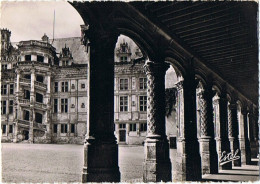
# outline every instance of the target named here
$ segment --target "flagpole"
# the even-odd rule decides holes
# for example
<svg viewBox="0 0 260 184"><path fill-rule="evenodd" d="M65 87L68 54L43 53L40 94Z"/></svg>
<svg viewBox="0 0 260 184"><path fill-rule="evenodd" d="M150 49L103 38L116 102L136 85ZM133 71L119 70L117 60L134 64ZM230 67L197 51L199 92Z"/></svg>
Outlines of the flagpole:
<svg viewBox="0 0 260 184"><path fill-rule="evenodd" d="M54 8L54 13L53 26L53 37L52 44L54 42L54 38L55 28L55 10Z"/></svg>

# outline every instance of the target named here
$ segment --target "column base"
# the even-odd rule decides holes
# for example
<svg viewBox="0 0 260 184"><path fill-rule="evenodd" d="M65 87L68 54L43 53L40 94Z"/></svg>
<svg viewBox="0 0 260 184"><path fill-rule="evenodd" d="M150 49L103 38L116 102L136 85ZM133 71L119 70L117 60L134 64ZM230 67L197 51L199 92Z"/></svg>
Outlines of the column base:
<svg viewBox="0 0 260 184"><path fill-rule="evenodd" d="M184 139L178 139L177 145L177 149L176 166L173 170L173 181L201 181L202 177L201 172L201 159L199 153L199 146L197 140L191 140L187 143Z"/></svg>
<svg viewBox="0 0 260 184"><path fill-rule="evenodd" d="M120 175L119 168L91 168L83 167L82 179L82 183L93 182L120 182Z"/></svg>
<svg viewBox="0 0 260 184"><path fill-rule="evenodd" d="M257 158L258 154L259 154L258 141L250 141L251 155L252 158Z"/></svg>
<svg viewBox="0 0 260 184"><path fill-rule="evenodd" d="M120 173L118 165L118 146L114 138L110 139L102 140L91 137L90 138L89 137L84 145L84 164L82 176L82 183L91 182L120 182Z"/></svg>
<svg viewBox="0 0 260 184"><path fill-rule="evenodd" d="M241 152L241 165L249 165L251 161L251 156L250 145L249 140L241 139L239 139Z"/></svg>
<svg viewBox="0 0 260 184"><path fill-rule="evenodd" d="M239 159L232 161L232 166L241 166L241 151L239 146L239 142L238 139L233 138L229 138L230 144L230 148L233 156L240 157Z"/></svg>
<svg viewBox="0 0 260 184"><path fill-rule="evenodd" d="M143 164L143 181L146 182L159 182L164 181L162 182L167 182L171 181L171 164L169 154L169 144L167 139L165 138L161 140L156 138L154 139L147 138L145 142L144 148L145 160Z"/></svg>
<svg viewBox="0 0 260 184"><path fill-rule="evenodd" d="M13 143L17 143L18 141L18 134L17 136L18 130L18 126L16 121L14 124L15 125L14 130L14 134Z"/></svg>
<svg viewBox="0 0 260 184"><path fill-rule="evenodd" d="M232 168L232 162L228 162L222 165L221 164L220 160L223 159L222 156L222 154L226 153L230 153L231 152L230 148L230 144L228 139L219 139L218 142L219 140L218 156L219 170L231 170Z"/></svg>
<svg viewBox="0 0 260 184"><path fill-rule="evenodd" d="M218 173L218 156L216 150L216 145L214 139L210 137L203 137L199 139L200 143L201 160L202 170L202 174L214 174Z"/></svg>

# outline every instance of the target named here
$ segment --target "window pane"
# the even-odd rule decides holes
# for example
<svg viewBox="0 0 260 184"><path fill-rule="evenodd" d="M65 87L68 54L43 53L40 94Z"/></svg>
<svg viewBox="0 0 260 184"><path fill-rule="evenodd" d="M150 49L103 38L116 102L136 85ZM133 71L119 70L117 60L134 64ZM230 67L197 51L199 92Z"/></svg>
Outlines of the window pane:
<svg viewBox="0 0 260 184"><path fill-rule="evenodd" d="M14 94L14 85L12 84L10 84L10 94Z"/></svg>
<svg viewBox="0 0 260 184"><path fill-rule="evenodd" d="M25 55L25 61L31 61L31 55Z"/></svg>
<svg viewBox="0 0 260 184"><path fill-rule="evenodd" d="M71 124L71 133L75 133L75 124Z"/></svg>
<svg viewBox="0 0 260 184"><path fill-rule="evenodd" d="M127 90L128 88L128 79L120 79L120 90Z"/></svg>
<svg viewBox="0 0 260 184"><path fill-rule="evenodd" d="M6 125L3 125L2 128L2 133L5 134L6 132Z"/></svg>
<svg viewBox="0 0 260 184"><path fill-rule="evenodd" d="M13 133L13 126L11 125L9 125L9 133Z"/></svg>
<svg viewBox="0 0 260 184"><path fill-rule="evenodd" d="M56 133L57 133L57 128L58 130L57 125L58 124L54 124L54 128L53 132Z"/></svg>
<svg viewBox="0 0 260 184"><path fill-rule="evenodd" d="M13 100L10 100L9 103L9 114L12 114L13 112Z"/></svg>
<svg viewBox="0 0 260 184"><path fill-rule="evenodd" d="M37 61L42 62L44 62L44 57L42 56L37 55Z"/></svg>
<svg viewBox="0 0 260 184"><path fill-rule="evenodd" d="M54 91L57 92L58 92L58 82L55 82L55 84Z"/></svg>

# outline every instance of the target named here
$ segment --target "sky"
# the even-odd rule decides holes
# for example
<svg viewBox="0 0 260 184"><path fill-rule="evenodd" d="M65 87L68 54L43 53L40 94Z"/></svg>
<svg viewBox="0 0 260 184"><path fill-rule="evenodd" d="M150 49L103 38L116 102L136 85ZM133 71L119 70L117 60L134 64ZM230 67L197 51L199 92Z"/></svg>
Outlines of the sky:
<svg viewBox="0 0 260 184"><path fill-rule="evenodd" d="M15 1L11 2L3 1L1 3L1 23L0 27L9 29L12 32L11 37L11 42L18 42L24 40L39 40L46 33L49 38L53 38L53 29L54 9L55 11L55 38L80 37L80 25L84 24L83 20L78 13L68 2L64 1L55 1L37 2Z"/></svg>

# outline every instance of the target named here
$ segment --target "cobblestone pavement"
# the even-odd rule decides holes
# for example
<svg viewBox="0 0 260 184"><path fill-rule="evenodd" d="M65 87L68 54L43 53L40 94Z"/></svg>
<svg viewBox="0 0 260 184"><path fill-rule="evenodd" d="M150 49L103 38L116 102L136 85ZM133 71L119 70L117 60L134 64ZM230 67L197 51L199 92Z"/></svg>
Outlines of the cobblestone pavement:
<svg viewBox="0 0 260 184"><path fill-rule="evenodd" d="M50 183L57 182L81 182L81 175L83 163L83 145L72 145L68 144L64 145L54 144L22 144L2 143L2 182L10 183L11 182L19 183L24 182L41 183L46 182ZM121 175L121 182L142 182L143 147L144 146L119 146L119 163ZM203 177L205 181L255 181L259 179L259 167L255 165L256 166L245 166L241 168L235 168L232 170L222 171L218 174L214 175L208 175ZM176 150L171 149L170 152L172 164L174 163L174 158L176 154ZM173 164L172 169L176 166Z"/></svg>

